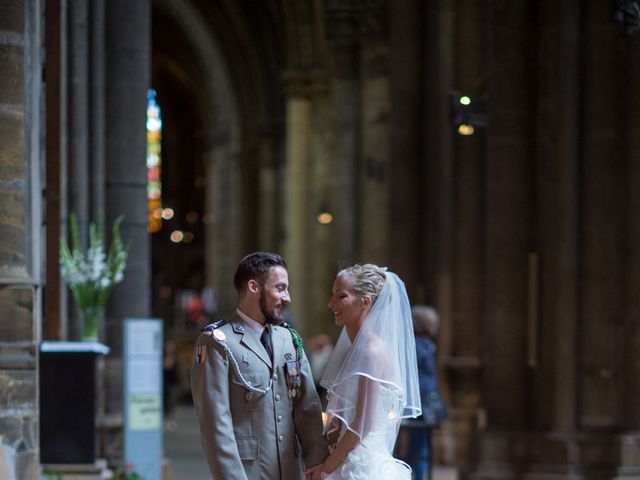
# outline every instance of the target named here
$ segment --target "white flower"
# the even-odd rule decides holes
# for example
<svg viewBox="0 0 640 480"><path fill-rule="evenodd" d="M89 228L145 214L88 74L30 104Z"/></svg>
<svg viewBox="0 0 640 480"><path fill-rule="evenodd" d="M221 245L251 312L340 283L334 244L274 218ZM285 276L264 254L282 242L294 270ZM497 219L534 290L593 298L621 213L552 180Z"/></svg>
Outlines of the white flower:
<svg viewBox="0 0 640 480"><path fill-rule="evenodd" d="M60 274L70 287L78 305L81 309L94 308L103 308L113 285L122 281L128 253L127 248L122 242L120 237L119 228L122 217L118 218L114 224L111 248L106 249L102 223L96 224L92 222L89 227L88 249L84 253L80 245L77 220L73 214L70 219L72 248L70 248L65 238L61 238L60 247Z"/></svg>

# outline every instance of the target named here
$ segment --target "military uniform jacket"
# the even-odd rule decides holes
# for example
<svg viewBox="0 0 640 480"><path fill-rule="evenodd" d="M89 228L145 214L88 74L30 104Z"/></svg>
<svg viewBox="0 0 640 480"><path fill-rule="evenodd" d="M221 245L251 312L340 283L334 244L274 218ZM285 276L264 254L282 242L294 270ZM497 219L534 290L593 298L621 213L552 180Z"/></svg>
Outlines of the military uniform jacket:
<svg viewBox="0 0 640 480"><path fill-rule="evenodd" d="M302 383L299 393L293 398L289 397L284 366L286 362L297 359L291 333L286 327L272 326L273 364L256 333L235 313L231 320L218 328L203 332L197 340L191 375L192 394L200 426L202 444L213 480L247 479L252 480L304 480L303 465L312 466L324 461L328 453L327 445L322 435L321 403L315 389L308 361L304 353L300 362ZM246 383L262 391L269 387L272 378L272 388L265 394L254 393L246 387ZM242 378L236 373L236 367L241 374Z"/></svg>

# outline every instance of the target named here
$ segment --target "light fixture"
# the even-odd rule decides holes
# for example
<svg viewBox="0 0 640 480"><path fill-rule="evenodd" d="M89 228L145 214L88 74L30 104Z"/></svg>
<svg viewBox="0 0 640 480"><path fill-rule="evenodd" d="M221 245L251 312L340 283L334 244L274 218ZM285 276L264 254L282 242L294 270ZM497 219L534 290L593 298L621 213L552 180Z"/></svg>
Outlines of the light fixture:
<svg viewBox="0 0 640 480"><path fill-rule="evenodd" d="M462 124L458 126L458 130L457 130L460 135L467 136L473 135L475 131L473 125L467 124Z"/></svg>
<svg viewBox="0 0 640 480"><path fill-rule="evenodd" d="M170 220L174 215L174 210L171 208L164 208L161 215L164 220Z"/></svg>
<svg viewBox="0 0 640 480"><path fill-rule="evenodd" d="M320 206L319 211L316 217L316 219L319 223L324 225L329 224L333 221L333 216L329 209L327 205L323 202Z"/></svg>
<svg viewBox="0 0 640 480"><path fill-rule="evenodd" d="M458 134L465 136L475 135L474 134L478 128L483 128L487 127L488 121L487 104L486 100L476 98L474 100L468 95L462 95L455 93L450 93L450 103L451 121Z"/></svg>

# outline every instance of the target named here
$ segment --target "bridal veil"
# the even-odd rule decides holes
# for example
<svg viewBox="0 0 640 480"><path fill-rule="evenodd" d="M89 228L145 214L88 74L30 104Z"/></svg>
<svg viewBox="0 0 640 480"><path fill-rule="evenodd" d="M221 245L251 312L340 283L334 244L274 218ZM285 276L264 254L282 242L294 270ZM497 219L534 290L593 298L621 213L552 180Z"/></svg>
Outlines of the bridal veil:
<svg viewBox="0 0 640 480"><path fill-rule="evenodd" d="M363 440L372 430L388 432L389 443L394 443L401 418L420 416L421 409L414 337L410 306L404 283L396 274L386 271L385 283L352 344L344 327L320 383L328 392L327 411Z"/></svg>

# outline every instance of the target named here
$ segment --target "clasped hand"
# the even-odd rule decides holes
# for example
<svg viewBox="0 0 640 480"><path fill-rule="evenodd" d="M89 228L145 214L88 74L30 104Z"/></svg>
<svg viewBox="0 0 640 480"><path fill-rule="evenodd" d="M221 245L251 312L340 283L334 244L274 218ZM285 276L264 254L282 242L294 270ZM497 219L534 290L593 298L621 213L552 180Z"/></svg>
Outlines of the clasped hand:
<svg viewBox="0 0 640 480"><path fill-rule="evenodd" d="M323 476L323 472L324 462L311 467L306 468L304 471L305 476L305 480L322 480Z"/></svg>

